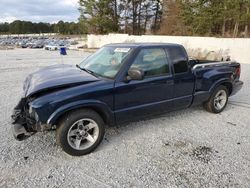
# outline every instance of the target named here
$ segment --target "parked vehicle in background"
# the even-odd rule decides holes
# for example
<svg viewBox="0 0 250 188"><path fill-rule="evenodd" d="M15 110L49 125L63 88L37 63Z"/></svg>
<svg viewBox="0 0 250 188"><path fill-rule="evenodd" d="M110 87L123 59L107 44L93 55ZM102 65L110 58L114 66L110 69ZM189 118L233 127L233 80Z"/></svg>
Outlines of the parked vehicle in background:
<svg viewBox="0 0 250 188"><path fill-rule="evenodd" d="M48 44L50 45L46 45L44 48L45 50L54 51L59 49L59 46L54 44Z"/></svg>
<svg viewBox="0 0 250 188"><path fill-rule="evenodd" d="M62 47L68 48L68 47L70 43L69 41L65 41L64 40L60 41L52 42L47 45L45 45L44 49L47 50L53 51L56 50L60 49Z"/></svg>
<svg viewBox="0 0 250 188"><path fill-rule="evenodd" d="M48 47L44 48L50 50L55 50L59 49L59 46L63 46L67 47L69 46L71 41L69 39L59 38L38 37L37 37L2 37L4 38L0 38L0 46L5 47L9 46L14 47L29 48L33 49L38 48L43 48L46 46Z"/></svg>
<svg viewBox="0 0 250 188"><path fill-rule="evenodd" d="M23 87L23 96L15 108L12 116L13 122L13 132L16 139L23 140L39 131L52 130L56 129L56 136L57 142L65 152L71 155L83 155L92 152L102 141L105 131L105 125L111 126L142 119L151 116L179 109L187 108L193 105L199 105L203 104L206 110L213 113L221 113L227 105L228 97L238 92L243 87L243 82L239 80L241 69L240 64L232 61L228 62L189 60L186 51L183 46L175 44L155 43L143 43L141 44L111 44L105 46L76 66L66 65L56 65L42 69L28 76Z"/></svg>

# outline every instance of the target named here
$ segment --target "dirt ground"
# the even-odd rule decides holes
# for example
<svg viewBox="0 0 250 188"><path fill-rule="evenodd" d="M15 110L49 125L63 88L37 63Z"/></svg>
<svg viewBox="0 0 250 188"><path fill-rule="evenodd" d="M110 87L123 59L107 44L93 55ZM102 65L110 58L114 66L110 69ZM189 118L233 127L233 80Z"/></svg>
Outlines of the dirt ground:
<svg viewBox="0 0 250 188"><path fill-rule="evenodd" d="M41 50L18 49L16 50L0 51L0 144L0 187L102 187L224 187L250 187L250 68L250 64L242 63L242 75L241 79L245 82L244 87L237 95L230 98L228 106L223 113L215 115L207 112L200 106L170 113L148 120L132 123L116 128L108 128L105 138L96 151L88 155L80 157L73 157L66 154L55 144L55 132L39 133L20 143L12 137L10 116L13 108L21 97L23 81L27 75L42 67L58 63L77 64L90 53L70 50L67 56L61 57L58 52Z"/></svg>

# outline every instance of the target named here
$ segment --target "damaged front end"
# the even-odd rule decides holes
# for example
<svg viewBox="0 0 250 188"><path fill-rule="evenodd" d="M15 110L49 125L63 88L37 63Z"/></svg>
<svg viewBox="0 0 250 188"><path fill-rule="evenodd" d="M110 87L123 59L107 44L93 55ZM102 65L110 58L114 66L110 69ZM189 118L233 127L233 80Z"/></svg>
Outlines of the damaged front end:
<svg viewBox="0 0 250 188"><path fill-rule="evenodd" d="M53 105L53 100L49 97L45 97L54 93L59 93L64 90L86 84L98 81L100 80L98 78L82 70L80 70L74 66L68 65L54 65L42 69L27 76L24 82L23 87L23 91L22 98L14 109L12 116L11 115L12 120L13 128L12 128L14 136L17 140L23 140L27 138L33 134L37 132L51 130L55 129L55 125L48 124L48 120L52 114L56 110L56 106ZM58 100L57 95L54 95L54 100Z"/></svg>
<svg viewBox="0 0 250 188"><path fill-rule="evenodd" d="M40 130L38 130L36 115L36 114L30 111L29 108L28 102L26 98L22 98L19 102L17 106L14 108L12 116L11 115L12 121L12 131L14 136L17 140L21 141L26 139Z"/></svg>

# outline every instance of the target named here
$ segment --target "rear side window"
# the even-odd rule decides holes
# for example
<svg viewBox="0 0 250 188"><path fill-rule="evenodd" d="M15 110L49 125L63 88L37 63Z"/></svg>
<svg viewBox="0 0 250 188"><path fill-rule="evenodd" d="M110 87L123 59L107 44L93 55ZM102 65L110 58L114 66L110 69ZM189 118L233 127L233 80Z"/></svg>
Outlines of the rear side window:
<svg viewBox="0 0 250 188"><path fill-rule="evenodd" d="M187 55L185 51L182 47L176 46L172 47L167 48L167 51L169 56L173 63L174 68L174 72L177 74L179 73L183 73L188 72L188 66L187 61L188 63Z"/></svg>
<svg viewBox="0 0 250 188"><path fill-rule="evenodd" d="M184 73L188 71L188 68L187 61L179 61L175 63L174 64L174 69L175 73Z"/></svg>
<svg viewBox="0 0 250 188"><path fill-rule="evenodd" d="M137 56L131 67L132 68L139 68L143 70L145 75L145 77L159 76L162 75L169 74L169 63L168 65L166 54L164 49L160 48L148 48L146 49L142 49Z"/></svg>

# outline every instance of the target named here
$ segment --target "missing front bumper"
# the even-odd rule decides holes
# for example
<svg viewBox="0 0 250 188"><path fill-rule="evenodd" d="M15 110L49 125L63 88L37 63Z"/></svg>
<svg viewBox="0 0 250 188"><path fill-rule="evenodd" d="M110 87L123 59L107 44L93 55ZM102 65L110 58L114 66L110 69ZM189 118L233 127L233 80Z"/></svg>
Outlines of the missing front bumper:
<svg viewBox="0 0 250 188"><path fill-rule="evenodd" d="M33 133L27 132L23 125L18 124L14 124L13 126L12 124L12 132L15 139L19 141L22 141L28 138L33 134L35 133Z"/></svg>
<svg viewBox="0 0 250 188"><path fill-rule="evenodd" d="M30 123L34 124L36 122L31 120L33 119L28 118L21 110L14 109L12 116L11 115L12 121L12 131L13 135L16 140L21 141L26 139L32 135L37 131L27 131L27 127L28 123Z"/></svg>

